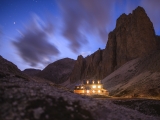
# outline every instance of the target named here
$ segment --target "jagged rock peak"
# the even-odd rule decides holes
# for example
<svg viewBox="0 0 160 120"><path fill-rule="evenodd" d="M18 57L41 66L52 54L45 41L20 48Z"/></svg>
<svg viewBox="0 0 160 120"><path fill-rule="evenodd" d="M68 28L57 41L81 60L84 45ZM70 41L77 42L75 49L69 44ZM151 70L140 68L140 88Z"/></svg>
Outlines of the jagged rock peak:
<svg viewBox="0 0 160 120"><path fill-rule="evenodd" d="M144 17L142 18L147 17L148 20L149 17L147 15L143 7L138 6L135 10L132 11L132 13L130 13L127 15L124 13L118 18L116 24L116 28L123 24L127 21L129 15L130 19L132 15L133 16L135 17L133 18L138 18L142 17L140 18ZM150 20L151 19L149 19L149 20Z"/></svg>
<svg viewBox="0 0 160 120"><path fill-rule="evenodd" d="M143 7L139 6L134 10L133 9L133 13L137 13L136 12L138 13L141 12L146 13Z"/></svg>
<svg viewBox="0 0 160 120"><path fill-rule="evenodd" d="M103 50L98 50L89 56L85 58L81 57L83 56L78 56L75 66L70 78L71 82L75 82L77 80L81 80L87 78L92 78L96 76L96 78L101 79L102 79L124 64L127 62L136 58L142 57L153 52L158 49L157 48L157 43L160 43L159 41L159 37L156 37L152 22L151 21L142 7L138 6L133 12L128 15L125 14L125 13L120 16L117 20L116 26L114 30L109 33L108 37L108 41L105 49Z"/></svg>
<svg viewBox="0 0 160 120"><path fill-rule="evenodd" d="M122 14L117 20L116 28L113 31L112 37L113 38L109 37L108 42L109 44L109 41L115 41L112 46L115 46L116 51L115 51L114 55L116 55L117 63L118 67L122 65L128 61L138 57L141 57L151 52L156 50L157 48L155 33L152 22L150 20L145 11L142 7L138 6L135 10L133 10L132 14L126 15L127 14Z"/></svg>
<svg viewBox="0 0 160 120"><path fill-rule="evenodd" d="M78 61L84 59L82 55L79 55L77 58Z"/></svg>

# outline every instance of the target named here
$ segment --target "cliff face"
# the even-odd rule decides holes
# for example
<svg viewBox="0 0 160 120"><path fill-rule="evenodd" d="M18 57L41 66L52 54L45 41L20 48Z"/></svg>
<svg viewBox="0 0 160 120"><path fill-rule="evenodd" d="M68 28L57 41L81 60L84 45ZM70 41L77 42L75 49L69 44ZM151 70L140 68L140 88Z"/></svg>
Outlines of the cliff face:
<svg viewBox="0 0 160 120"><path fill-rule="evenodd" d="M156 46L155 34L154 30L153 25L149 18L145 12L143 8L139 7L137 9L133 11L133 13L128 15L128 16L124 14L120 16L117 21L116 28L114 31L114 35L116 40L117 45L117 49L116 53L117 57L117 65L120 66L126 62L126 61L139 57L143 56L149 53L154 50L155 50Z"/></svg>
<svg viewBox="0 0 160 120"><path fill-rule="evenodd" d="M92 77L94 78L101 77L101 68L103 50L100 50L99 48L99 50L89 56L88 56L85 58L84 59L82 55L78 56L78 57L75 64L72 72L70 77L70 81L73 82L74 82L81 79L88 78L92 78Z"/></svg>
<svg viewBox="0 0 160 120"><path fill-rule="evenodd" d="M105 49L103 50L99 50L94 53L91 55L83 59L82 55L80 60L78 56L78 58L74 67L74 69L70 77L70 81L73 82L77 80L90 78L101 79L102 79L118 68L124 64L128 61L136 58L144 56L156 50L158 46L157 45L157 41L158 37L156 37L152 22L150 20L145 11L142 7L138 7L131 13L133 14L125 15L127 14L122 14L117 20L116 27L113 31L109 33L108 41ZM83 60L83 65L82 63Z"/></svg>
<svg viewBox="0 0 160 120"><path fill-rule="evenodd" d="M158 50L160 50L160 36L156 36L156 38Z"/></svg>

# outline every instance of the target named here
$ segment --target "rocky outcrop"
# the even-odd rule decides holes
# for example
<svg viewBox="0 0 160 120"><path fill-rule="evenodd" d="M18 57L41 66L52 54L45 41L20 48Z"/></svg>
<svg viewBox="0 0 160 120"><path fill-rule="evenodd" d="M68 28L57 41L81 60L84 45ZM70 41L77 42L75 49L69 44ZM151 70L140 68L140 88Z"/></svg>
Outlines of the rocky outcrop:
<svg viewBox="0 0 160 120"><path fill-rule="evenodd" d="M85 69L85 60L81 54L79 57L78 55L77 61L76 61L73 69L71 73L72 73L70 77L71 79L72 77L71 82L73 82L78 79L81 79Z"/></svg>
<svg viewBox="0 0 160 120"><path fill-rule="evenodd" d="M125 15L127 14L122 14L117 20L116 27L113 31L109 33L108 41L105 49L103 50L99 50L94 53L88 57L79 59L79 56L77 60L70 78L71 82L73 82L77 80L89 78L102 79L121 66L126 63L126 62L136 58L141 57L153 52L153 51L157 50L158 47L157 42L158 37L156 37L152 22L150 20L145 11L142 7L138 7L131 13L133 14ZM83 65L82 63L83 60Z"/></svg>
<svg viewBox="0 0 160 120"><path fill-rule="evenodd" d="M37 74L37 76L51 81L58 84L63 82L68 79L73 69L75 62L75 60L69 58L66 58L62 59L48 65L47 67Z"/></svg>

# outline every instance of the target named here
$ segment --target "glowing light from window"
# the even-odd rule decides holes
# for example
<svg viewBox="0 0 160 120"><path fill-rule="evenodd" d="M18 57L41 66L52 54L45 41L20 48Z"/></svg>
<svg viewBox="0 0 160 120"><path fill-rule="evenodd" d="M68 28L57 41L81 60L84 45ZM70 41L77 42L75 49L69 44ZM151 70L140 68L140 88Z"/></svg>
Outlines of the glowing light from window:
<svg viewBox="0 0 160 120"><path fill-rule="evenodd" d="M89 90L87 90L87 93L89 93Z"/></svg>
<svg viewBox="0 0 160 120"><path fill-rule="evenodd" d="M93 85L92 88L96 88L96 85Z"/></svg>
<svg viewBox="0 0 160 120"><path fill-rule="evenodd" d="M98 80L98 85L100 83Z"/></svg>
<svg viewBox="0 0 160 120"><path fill-rule="evenodd" d="M79 88L78 86L77 88Z"/></svg>
<svg viewBox="0 0 160 120"><path fill-rule="evenodd" d="M94 81L91 82L94 84Z"/></svg>
<svg viewBox="0 0 160 120"><path fill-rule="evenodd" d="M83 87L82 85L81 90Z"/></svg>
<svg viewBox="0 0 160 120"><path fill-rule="evenodd" d="M94 89L92 92L95 93Z"/></svg>
<svg viewBox="0 0 160 120"><path fill-rule="evenodd" d="M100 84L98 87L99 88L101 88Z"/></svg>
<svg viewBox="0 0 160 120"><path fill-rule="evenodd" d="M89 82L90 81L87 81L87 85Z"/></svg>
<svg viewBox="0 0 160 120"><path fill-rule="evenodd" d="M100 90L97 91L100 93Z"/></svg>

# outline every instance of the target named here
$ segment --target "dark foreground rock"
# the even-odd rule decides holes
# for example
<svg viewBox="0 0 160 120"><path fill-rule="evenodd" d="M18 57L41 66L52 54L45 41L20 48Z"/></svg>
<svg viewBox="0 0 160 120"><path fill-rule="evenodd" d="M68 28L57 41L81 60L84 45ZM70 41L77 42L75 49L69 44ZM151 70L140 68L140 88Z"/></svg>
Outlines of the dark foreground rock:
<svg viewBox="0 0 160 120"><path fill-rule="evenodd" d="M113 103L119 105L129 108L134 109L132 110L136 110L147 115L150 115L160 117L160 100L148 99L122 99L120 100L114 100Z"/></svg>
<svg viewBox="0 0 160 120"><path fill-rule="evenodd" d="M47 83L40 83L32 81L21 79L23 78L11 77L0 78L0 120L158 120L159 118L157 117L144 115L136 111L121 107L114 104L110 101L104 100L105 101L97 100L84 96L81 96L62 89L56 87Z"/></svg>

